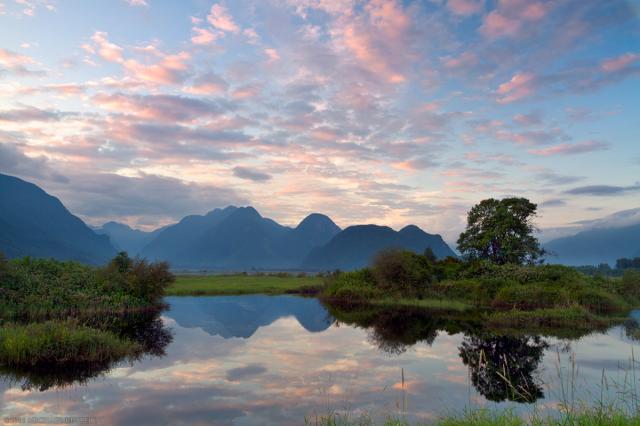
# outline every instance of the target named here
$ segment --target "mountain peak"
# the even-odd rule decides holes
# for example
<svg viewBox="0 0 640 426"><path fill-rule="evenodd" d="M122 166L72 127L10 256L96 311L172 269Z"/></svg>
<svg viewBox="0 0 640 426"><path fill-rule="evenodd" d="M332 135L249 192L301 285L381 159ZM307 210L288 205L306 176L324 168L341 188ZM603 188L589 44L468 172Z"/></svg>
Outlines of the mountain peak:
<svg viewBox="0 0 640 426"><path fill-rule="evenodd" d="M295 229L300 229L310 227L326 226L327 227L340 229L329 217L323 214L317 213L311 213L302 220Z"/></svg>

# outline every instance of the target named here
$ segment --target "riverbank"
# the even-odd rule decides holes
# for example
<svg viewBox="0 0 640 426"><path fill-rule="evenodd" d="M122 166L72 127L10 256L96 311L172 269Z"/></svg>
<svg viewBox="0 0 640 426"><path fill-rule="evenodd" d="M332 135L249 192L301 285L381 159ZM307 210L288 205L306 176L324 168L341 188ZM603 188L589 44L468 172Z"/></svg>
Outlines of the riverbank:
<svg viewBox="0 0 640 426"><path fill-rule="evenodd" d="M461 311L469 310L489 328L510 329L517 330L523 327L540 330L559 328L598 329L624 321L632 309L640 305L640 272L630 272L621 278L611 278L587 276L571 268L560 265L496 265L485 262L465 262L451 258L439 261L434 260L428 261L422 256L407 252L398 254L390 253L389 258L362 270L333 275L326 282L321 296L325 302L342 307L370 305L397 306L411 306L438 307Z"/></svg>
<svg viewBox="0 0 640 426"><path fill-rule="evenodd" d="M164 290L174 279L166 263L150 263L120 254L104 267L91 267L76 262L26 258L0 261L0 369L20 369L46 369L62 373L66 370L97 373L108 369L111 364L126 359L135 359L146 351L159 351L170 341L170 336L159 324L158 316L164 307ZM52 381L58 383L60 379L53 376Z"/></svg>

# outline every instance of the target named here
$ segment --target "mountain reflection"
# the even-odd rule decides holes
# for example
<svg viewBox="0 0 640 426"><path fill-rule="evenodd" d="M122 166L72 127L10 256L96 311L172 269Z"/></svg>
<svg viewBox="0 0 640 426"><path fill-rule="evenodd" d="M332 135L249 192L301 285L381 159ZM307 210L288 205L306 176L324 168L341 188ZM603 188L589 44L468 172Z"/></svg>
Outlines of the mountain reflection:
<svg viewBox="0 0 640 426"><path fill-rule="evenodd" d="M243 296L187 297L170 297L165 300L172 306L168 316L176 321L179 326L186 328L200 328L211 336L217 335L226 338L249 338L261 327L267 326L281 318L294 316L303 328L310 332L320 332L326 330L333 324L334 320L317 299L305 298L294 296L282 296L247 295Z"/></svg>

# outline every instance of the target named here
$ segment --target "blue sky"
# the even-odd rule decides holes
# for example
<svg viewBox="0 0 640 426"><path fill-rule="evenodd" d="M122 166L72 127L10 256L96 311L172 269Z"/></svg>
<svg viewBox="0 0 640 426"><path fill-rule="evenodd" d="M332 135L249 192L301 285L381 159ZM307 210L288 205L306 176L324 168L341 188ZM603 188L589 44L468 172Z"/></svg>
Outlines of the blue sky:
<svg viewBox="0 0 640 426"><path fill-rule="evenodd" d="M618 0L508 0L340 1L336 0L194 1L106 1L0 0L0 171L29 179L60 198L71 211L94 225L111 219L148 229L229 204L253 205L264 215L286 224L295 224L311 211L329 214L340 226L371 222L400 227L412 222L453 242L463 227L468 208L485 197L526 196L540 205L539 224L549 236L578 229L575 222L594 221L639 206L640 195L640 49L639 2Z"/></svg>

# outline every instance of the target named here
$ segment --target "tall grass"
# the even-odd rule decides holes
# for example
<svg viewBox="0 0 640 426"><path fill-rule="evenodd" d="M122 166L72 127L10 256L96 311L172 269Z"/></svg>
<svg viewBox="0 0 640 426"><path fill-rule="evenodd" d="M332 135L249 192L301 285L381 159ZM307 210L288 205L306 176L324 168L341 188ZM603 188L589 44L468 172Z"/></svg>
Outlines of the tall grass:
<svg viewBox="0 0 640 426"><path fill-rule="evenodd" d="M19 324L5 324L0 330L0 365L7 367L22 367L48 365L58 365L73 363L104 363L139 354L142 348L139 344L129 340L122 339L113 333L99 330L80 325L72 321L57 322L53 321L23 325Z"/></svg>
<svg viewBox="0 0 640 426"><path fill-rule="evenodd" d="M407 396L404 386L404 369L401 370L402 383L401 394L402 405L396 402L397 413L391 413L377 420L368 413L360 414L354 410L344 411L329 411L323 415L309 416L305 418L305 426L406 426L421 425L444 426L602 426L640 426L640 396L637 370L638 362L632 349L628 365L622 368L622 380L615 381L607 377L603 371L600 384L596 388L601 392L593 398L580 399L579 367L573 354L569 357L568 365L563 365L559 351L556 359L557 401L555 408L536 404L526 413L518 413L512 409L494 410L486 408L468 408L442 416L430 422L410 422L407 407ZM506 386L510 386L514 395L522 391L512 381L507 373L500 375Z"/></svg>

